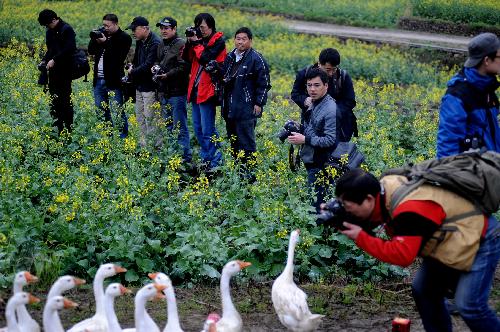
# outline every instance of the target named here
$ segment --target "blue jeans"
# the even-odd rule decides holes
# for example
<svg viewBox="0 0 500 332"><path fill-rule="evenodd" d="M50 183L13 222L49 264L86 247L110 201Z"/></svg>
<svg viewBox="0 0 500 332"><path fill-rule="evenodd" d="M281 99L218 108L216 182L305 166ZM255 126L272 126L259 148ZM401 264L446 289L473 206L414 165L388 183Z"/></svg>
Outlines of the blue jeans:
<svg viewBox="0 0 500 332"><path fill-rule="evenodd" d="M455 299L458 311L472 332L487 331L500 331L500 320L493 310L488 306L488 300L496 267L500 259L500 225L494 217L490 217L487 232L476 255L470 272L461 272L450 268L432 259L425 259L413 282L412 292L426 332L440 331L452 331L451 319L445 301L448 290L455 291Z"/></svg>
<svg viewBox="0 0 500 332"><path fill-rule="evenodd" d="M167 98L161 96L161 102L163 115L167 121L167 127L170 131L174 129L179 130L177 142L183 149L183 157L184 161L189 162L191 161L192 157L190 145L190 141L187 118L187 95L181 96L174 96Z"/></svg>
<svg viewBox="0 0 500 332"><path fill-rule="evenodd" d="M200 156L205 163L209 165L210 168L216 167L221 163L222 155L220 151L218 151L219 143L214 143L211 137L219 138L219 135L216 129L215 124L216 107L214 103L209 101L201 104L192 103L192 116L194 133L200 146Z"/></svg>
<svg viewBox="0 0 500 332"><path fill-rule="evenodd" d="M94 96L95 104L98 109L104 113L104 121L108 121L113 124L111 113L111 106L117 110L120 114L122 120L120 137L126 137L128 134L128 120L126 114L123 109L123 94L121 89L111 89L107 88L105 80L99 78L96 80L96 84L94 88ZM111 105L109 99L111 91L113 93Z"/></svg>

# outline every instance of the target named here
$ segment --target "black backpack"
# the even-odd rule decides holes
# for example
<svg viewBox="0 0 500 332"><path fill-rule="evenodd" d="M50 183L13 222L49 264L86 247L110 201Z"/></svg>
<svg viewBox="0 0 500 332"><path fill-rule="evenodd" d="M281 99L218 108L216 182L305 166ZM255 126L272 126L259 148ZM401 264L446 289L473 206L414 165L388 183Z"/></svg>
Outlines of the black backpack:
<svg viewBox="0 0 500 332"><path fill-rule="evenodd" d="M400 168L391 169L385 172L382 176L393 175L401 175L407 177L409 182L399 187L393 195L394 205L397 205L405 196L424 183L440 187L453 192L469 200L482 212L489 215L498 211L500 203L500 153L492 151L482 152L474 151L460 154L439 159L428 160L414 165L410 164Z"/></svg>
<svg viewBox="0 0 500 332"><path fill-rule="evenodd" d="M72 80L75 80L85 76L85 77L84 81L87 82L87 75L90 71L90 65L85 51L81 49L77 49L73 55L72 58Z"/></svg>

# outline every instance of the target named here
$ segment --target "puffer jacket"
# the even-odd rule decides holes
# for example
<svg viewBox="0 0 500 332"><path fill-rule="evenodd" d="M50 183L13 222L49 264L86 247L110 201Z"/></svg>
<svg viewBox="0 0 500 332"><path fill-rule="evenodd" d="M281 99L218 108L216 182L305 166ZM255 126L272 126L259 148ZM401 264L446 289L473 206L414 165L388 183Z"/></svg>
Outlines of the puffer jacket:
<svg viewBox="0 0 500 332"><path fill-rule="evenodd" d="M458 154L462 152L461 143L466 137L476 136L482 138L484 146L489 150L500 152L500 132L498 120L499 112L498 99L495 95L495 91L500 84L494 76L487 76L481 75L475 68L466 68L452 77L448 84L448 90L442 99L439 116L439 125L437 137L437 158ZM467 81L473 92L472 96L477 96L477 100L474 101L473 109L468 109L465 101L457 96L450 93L450 88Z"/></svg>
<svg viewBox="0 0 500 332"><path fill-rule="evenodd" d="M331 153L335 148L337 143L336 120L336 105L334 100L330 95L326 94L321 101L317 103L313 103L312 108L307 109L304 113L304 128L303 133L305 137L305 142L300 153L301 158L307 168L323 168Z"/></svg>

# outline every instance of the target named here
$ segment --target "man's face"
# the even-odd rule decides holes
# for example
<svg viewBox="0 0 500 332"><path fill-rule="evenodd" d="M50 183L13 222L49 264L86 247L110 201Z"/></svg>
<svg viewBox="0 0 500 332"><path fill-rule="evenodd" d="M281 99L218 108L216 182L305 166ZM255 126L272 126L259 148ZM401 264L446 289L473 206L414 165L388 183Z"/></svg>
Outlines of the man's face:
<svg viewBox="0 0 500 332"><path fill-rule="evenodd" d="M321 98L327 93L328 89L328 85L327 83L323 83L319 76L316 77L311 79L307 81L307 91L312 100L317 100Z"/></svg>
<svg viewBox="0 0 500 332"><path fill-rule="evenodd" d="M330 64L331 63L326 62L325 64L318 63L319 68L325 71L329 77L332 77L335 72L337 68L337 67Z"/></svg>
<svg viewBox="0 0 500 332"><path fill-rule="evenodd" d="M345 210L357 221L368 221L372 214L375 206L376 199L372 195L368 195L368 197L364 199L362 203L360 204L347 200L342 200Z"/></svg>
<svg viewBox="0 0 500 332"><path fill-rule="evenodd" d="M50 29L54 29L59 21L58 20L54 18L51 22L45 25L46 28Z"/></svg>
<svg viewBox="0 0 500 332"><path fill-rule="evenodd" d="M213 30L212 29L208 27L208 26L204 19L199 26L201 33L202 33L202 37L208 37L212 34Z"/></svg>
<svg viewBox="0 0 500 332"><path fill-rule="evenodd" d="M112 21L107 20L103 20L103 26L105 30L108 35L114 34L118 29L119 28L118 24Z"/></svg>
<svg viewBox="0 0 500 332"><path fill-rule="evenodd" d="M252 44L252 40L250 39L246 33L240 33L236 35L234 40L235 44L235 48L240 52L243 52L251 48Z"/></svg>
<svg viewBox="0 0 500 332"><path fill-rule="evenodd" d="M492 59L488 58L488 63L487 70L488 74L496 75L500 75L500 49L498 49L495 58Z"/></svg>
<svg viewBox="0 0 500 332"><path fill-rule="evenodd" d="M165 26L161 25L160 28L161 35L163 39L169 39L175 36L176 32L176 28L175 27L173 28L169 26Z"/></svg>
<svg viewBox="0 0 500 332"><path fill-rule="evenodd" d="M133 35L136 40L143 40L147 38L149 30L146 27L142 26L135 26L137 27L133 28L132 33Z"/></svg>

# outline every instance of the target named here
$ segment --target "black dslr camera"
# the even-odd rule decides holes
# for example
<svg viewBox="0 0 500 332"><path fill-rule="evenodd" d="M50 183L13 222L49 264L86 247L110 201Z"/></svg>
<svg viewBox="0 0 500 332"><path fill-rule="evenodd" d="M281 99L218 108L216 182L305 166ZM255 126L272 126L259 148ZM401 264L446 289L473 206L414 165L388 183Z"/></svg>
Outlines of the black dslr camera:
<svg viewBox="0 0 500 332"><path fill-rule="evenodd" d="M94 29L89 33L89 37L93 40L98 39L103 37L105 33L105 29L104 27L100 27L96 29Z"/></svg>
<svg viewBox="0 0 500 332"><path fill-rule="evenodd" d="M49 77L48 76L48 71L46 67L46 63L43 61L37 65L37 67L40 72L38 82L39 85L47 85Z"/></svg>
<svg viewBox="0 0 500 332"><path fill-rule="evenodd" d="M335 198L325 203L325 211L318 215L316 221L316 225L322 225L331 226L341 230L345 229L342 222L346 221L351 222L349 219L349 215L346 211L342 202Z"/></svg>
<svg viewBox="0 0 500 332"><path fill-rule="evenodd" d="M294 132L300 133L301 131L301 125L292 120L287 120L284 126L280 131L278 134L278 138L283 142Z"/></svg>
<svg viewBox="0 0 500 332"><path fill-rule="evenodd" d="M186 28L185 32L185 36L188 37L198 36L197 37L198 39L202 38L202 34L200 28L196 26L193 26Z"/></svg>

